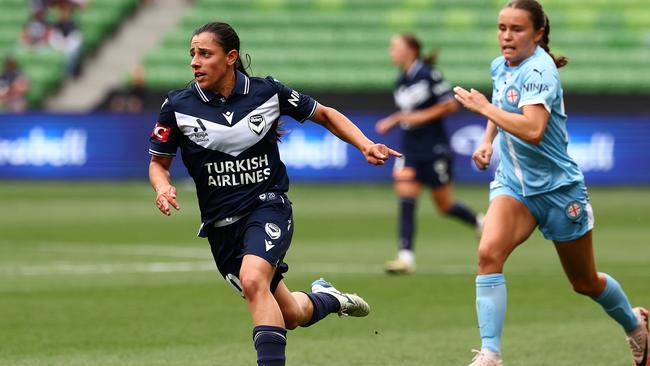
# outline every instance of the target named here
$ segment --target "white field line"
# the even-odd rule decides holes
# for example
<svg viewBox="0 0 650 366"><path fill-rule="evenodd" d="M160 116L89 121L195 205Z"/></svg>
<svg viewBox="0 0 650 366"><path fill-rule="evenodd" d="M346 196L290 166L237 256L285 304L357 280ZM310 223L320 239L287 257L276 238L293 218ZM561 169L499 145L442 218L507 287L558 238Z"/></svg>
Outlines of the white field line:
<svg viewBox="0 0 650 366"><path fill-rule="evenodd" d="M98 275L148 273L214 272L218 273L214 262L208 261L193 261L191 262L142 262L120 263L63 263L59 262L40 265L22 265L0 266L0 276L10 277L15 276L42 276L65 275ZM383 267L378 264L327 263L309 262L307 263L291 264L289 273L312 274L316 275L331 274L366 275L384 274ZM476 275L476 267L468 265L439 265L426 268L419 268L416 274L421 275ZM513 274L532 274L531 269L524 266L509 268L508 273ZM550 269L541 271L537 269L533 271L536 276L554 276L561 275L559 271ZM626 273L641 278L650 278L650 273L644 270Z"/></svg>
<svg viewBox="0 0 650 366"><path fill-rule="evenodd" d="M71 263L54 263L39 265L27 265L5 266L0 267L0 274L4 276L38 276L61 275L114 274L143 273L198 272L217 271L214 262L198 261L194 262L144 262L122 263L85 263L81 264ZM290 265L290 273L321 274L331 273L342 274L383 274L383 266L376 264L302 263L300 264ZM475 272L474 268L459 266L446 266L417 271L421 274L437 274L442 275L471 274Z"/></svg>
<svg viewBox="0 0 650 366"><path fill-rule="evenodd" d="M76 253L106 255L120 255L135 256L158 257L166 257L196 259L202 259L211 258L211 253L208 244L201 247L189 246L176 246L146 245L102 245L90 244L86 246L82 244L73 246L69 244L57 243L43 243L43 246L38 248L38 251L60 253Z"/></svg>

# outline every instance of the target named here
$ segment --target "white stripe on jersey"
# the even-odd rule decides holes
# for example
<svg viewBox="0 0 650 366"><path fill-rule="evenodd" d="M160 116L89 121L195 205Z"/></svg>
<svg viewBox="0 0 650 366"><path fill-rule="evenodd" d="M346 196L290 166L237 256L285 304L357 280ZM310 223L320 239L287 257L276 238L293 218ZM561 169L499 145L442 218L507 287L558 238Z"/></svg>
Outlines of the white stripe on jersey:
<svg viewBox="0 0 650 366"><path fill-rule="evenodd" d="M204 102L208 102L209 100L209 99L198 85L198 83L194 83L194 86L195 88L198 92L201 98Z"/></svg>
<svg viewBox="0 0 650 366"><path fill-rule="evenodd" d="M245 81L244 94L248 94L249 93L250 83L250 79L247 77L245 77Z"/></svg>
<svg viewBox="0 0 650 366"><path fill-rule="evenodd" d="M169 153L161 152L150 149L149 148L149 152L151 155L164 156L168 156L172 157L177 155L174 153Z"/></svg>
<svg viewBox="0 0 650 366"><path fill-rule="evenodd" d="M266 135L280 115L279 108L279 97L275 93L270 99L242 118L233 123L232 126L223 125L206 119L177 112L175 112L176 120L180 131L192 141L204 148L222 152L233 156L237 156L260 141ZM255 132L251 126L251 117L259 115L262 116L264 125L259 131ZM198 124L197 119L201 120L205 130ZM258 123L255 128L261 127ZM259 122L259 118L257 118L255 122Z"/></svg>
<svg viewBox="0 0 650 366"><path fill-rule="evenodd" d="M509 154L512 160L514 168L514 172L521 186L523 196L526 196L526 188L524 184L523 176L523 172L517 158L511 138L508 134L504 134L508 148Z"/></svg>

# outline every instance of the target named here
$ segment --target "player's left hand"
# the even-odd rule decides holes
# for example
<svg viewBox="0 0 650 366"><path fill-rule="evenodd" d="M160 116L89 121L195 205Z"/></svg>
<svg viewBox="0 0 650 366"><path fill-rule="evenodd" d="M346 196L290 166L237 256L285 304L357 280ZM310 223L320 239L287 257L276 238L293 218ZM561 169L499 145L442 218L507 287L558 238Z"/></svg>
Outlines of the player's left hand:
<svg viewBox="0 0 650 366"><path fill-rule="evenodd" d="M453 88L455 99L459 102L466 108L469 110L477 113L481 113L482 108L490 104L487 98L481 93L473 88L469 91L459 86Z"/></svg>
<svg viewBox="0 0 650 366"><path fill-rule="evenodd" d="M372 144L365 147L362 151L368 163L375 165L383 165L390 156L401 157L402 154L394 150L389 148L383 144Z"/></svg>

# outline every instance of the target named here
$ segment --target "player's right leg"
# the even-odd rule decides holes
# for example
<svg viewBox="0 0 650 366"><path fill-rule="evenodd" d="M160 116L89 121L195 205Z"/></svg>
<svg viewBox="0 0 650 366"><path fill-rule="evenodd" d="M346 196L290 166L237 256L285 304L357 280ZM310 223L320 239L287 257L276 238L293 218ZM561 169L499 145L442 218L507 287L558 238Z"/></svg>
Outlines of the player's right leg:
<svg viewBox="0 0 650 366"><path fill-rule="evenodd" d="M248 305L254 326L253 333L253 341L258 355L257 360L259 366L285 366L286 331L282 314L278 303L272 294L270 288L275 269L267 260L256 255L248 254L243 257L239 275L243 294Z"/></svg>
<svg viewBox="0 0 650 366"><path fill-rule="evenodd" d="M510 253L520 244L528 238L536 226L536 220L526 206L519 200L513 197L510 191L505 187L493 190L491 196L492 200L485 218L484 231L480 241L478 253L479 261L479 270L476 279L476 303L477 315L482 343L481 349L472 361L471 366L494 366L501 365L501 336L506 310L506 293L505 278L503 274L503 266Z"/></svg>
<svg viewBox="0 0 650 366"><path fill-rule="evenodd" d="M415 270L414 238L415 234L415 216L417 199L420 193L421 187L421 183L416 180L416 171L414 167L405 165L405 158L397 159L393 171L394 187L396 193L399 198L399 240L398 255L396 259L388 261L385 267L387 272L393 274L410 273Z"/></svg>

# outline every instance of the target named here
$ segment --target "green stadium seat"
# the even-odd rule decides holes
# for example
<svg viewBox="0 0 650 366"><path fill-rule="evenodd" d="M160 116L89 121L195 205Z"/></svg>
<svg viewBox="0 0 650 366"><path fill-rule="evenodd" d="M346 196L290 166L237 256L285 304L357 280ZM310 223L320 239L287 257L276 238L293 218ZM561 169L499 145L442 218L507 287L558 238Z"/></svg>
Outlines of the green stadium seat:
<svg viewBox="0 0 650 366"><path fill-rule="evenodd" d="M439 66L451 83L490 89L489 62L499 54L496 37L496 18L503 1L466 0L197 0L194 7L188 10L177 27L167 33L158 48L151 51L145 60L145 66L154 70L154 77L147 82L154 88L180 87L190 78L188 48L190 36L194 29L208 21L221 20L232 24L240 35L242 52L251 54L253 73L261 76L271 74L297 88L312 90L390 90L397 72L389 61L387 51L391 35L400 32L414 32L423 42L424 51L439 49ZM650 9L646 0L622 0L615 2L607 0L546 0L542 3L552 19L551 48L557 54L567 54L571 61L568 67L562 70L564 87L569 90L608 91L614 82L620 90L648 90L649 84L646 75L650 75L649 47ZM163 74L161 70L178 72L179 76ZM616 78L601 76L617 74Z"/></svg>

